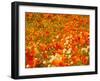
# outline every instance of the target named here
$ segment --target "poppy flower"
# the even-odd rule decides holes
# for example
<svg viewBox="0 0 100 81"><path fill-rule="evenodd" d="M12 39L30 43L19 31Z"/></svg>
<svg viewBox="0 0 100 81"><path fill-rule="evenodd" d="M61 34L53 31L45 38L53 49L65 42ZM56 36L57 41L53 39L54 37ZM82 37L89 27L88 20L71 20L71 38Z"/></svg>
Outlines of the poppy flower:
<svg viewBox="0 0 100 81"><path fill-rule="evenodd" d="M80 60L80 57L77 53L76 55L72 55L71 58L73 62L73 64L77 64Z"/></svg>
<svg viewBox="0 0 100 81"><path fill-rule="evenodd" d="M89 63L89 59L88 56L83 55L82 57L81 55L82 64L87 65Z"/></svg>

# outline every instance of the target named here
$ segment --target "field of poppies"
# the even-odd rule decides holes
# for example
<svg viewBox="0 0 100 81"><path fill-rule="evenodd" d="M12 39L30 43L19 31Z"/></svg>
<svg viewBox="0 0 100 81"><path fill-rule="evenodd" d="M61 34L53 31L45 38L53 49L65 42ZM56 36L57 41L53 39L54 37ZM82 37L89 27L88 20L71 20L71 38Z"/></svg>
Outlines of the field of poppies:
<svg viewBox="0 0 100 81"><path fill-rule="evenodd" d="M90 44L90 39L89 28L90 26L89 21L89 17L88 15L84 15L66 14L58 14L42 13L38 13L26 12L25 15L25 52L26 60L25 58L26 63L25 64L25 68L50 67L59 67L76 66L89 65L89 60L90 54L89 56Z"/></svg>

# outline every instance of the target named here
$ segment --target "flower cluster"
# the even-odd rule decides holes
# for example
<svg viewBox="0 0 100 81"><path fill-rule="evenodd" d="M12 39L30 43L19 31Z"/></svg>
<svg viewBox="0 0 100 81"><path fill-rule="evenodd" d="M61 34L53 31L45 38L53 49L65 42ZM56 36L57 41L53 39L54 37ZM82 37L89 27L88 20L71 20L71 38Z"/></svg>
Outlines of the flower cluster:
<svg viewBox="0 0 100 81"><path fill-rule="evenodd" d="M71 66L88 65L89 63L89 41L90 43L89 36L89 16L87 15L83 15L59 14L38 13L36 13L26 12L25 17L25 22L26 26L25 33L25 48L26 62L25 66L26 68L43 67L58 67Z"/></svg>

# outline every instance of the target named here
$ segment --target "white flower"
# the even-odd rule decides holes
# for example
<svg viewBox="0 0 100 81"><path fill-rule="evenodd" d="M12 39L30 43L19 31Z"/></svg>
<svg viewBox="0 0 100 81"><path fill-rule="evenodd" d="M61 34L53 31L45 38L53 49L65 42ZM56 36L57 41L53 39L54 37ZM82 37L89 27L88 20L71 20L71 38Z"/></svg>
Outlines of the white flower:
<svg viewBox="0 0 100 81"><path fill-rule="evenodd" d="M47 53L47 51L44 52Z"/></svg>
<svg viewBox="0 0 100 81"><path fill-rule="evenodd" d="M43 61L43 64L46 64L46 61Z"/></svg>
<svg viewBox="0 0 100 81"><path fill-rule="evenodd" d="M70 64L73 64L73 61L71 61Z"/></svg>
<svg viewBox="0 0 100 81"><path fill-rule="evenodd" d="M63 50L63 53L67 52L66 51L65 47Z"/></svg>
<svg viewBox="0 0 100 81"><path fill-rule="evenodd" d="M70 54L72 50L70 47L67 51L67 54Z"/></svg>
<svg viewBox="0 0 100 81"><path fill-rule="evenodd" d="M26 66L28 69L29 65L29 64L27 64Z"/></svg>
<svg viewBox="0 0 100 81"><path fill-rule="evenodd" d="M56 38L59 38L59 35L57 35Z"/></svg>
<svg viewBox="0 0 100 81"><path fill-rule="evenodd" d="M67 45L69 42L69 40L66 40L64 44L65 45Z"/></svg>
<svg viewBox="0 0 100 81"><path fill-rule="evenodd" d="M50 65L49 63L48 67L52 66Z"/></svg>
<svg viewBox="0 0 100 81"><path fill-rule="evenodd" d="M51 63L55 58L55 57L56 56L52 55L51 54L49 62Z"/></svg>

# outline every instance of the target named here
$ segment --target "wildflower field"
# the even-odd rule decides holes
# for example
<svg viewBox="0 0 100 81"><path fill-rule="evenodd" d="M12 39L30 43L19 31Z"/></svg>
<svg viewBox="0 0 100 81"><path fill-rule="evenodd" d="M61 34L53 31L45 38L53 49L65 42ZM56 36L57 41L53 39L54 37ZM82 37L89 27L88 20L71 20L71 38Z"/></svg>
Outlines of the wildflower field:
<svg viewBox="0 0 100 81"><path fill-rule="evenodd" d="M43 13L39 13L25 12L25 58L25 67L27 68L31 68L48 67L59 67L76 66L89 65L89 60L90 54L89 56L90 46L90 30L89 32L90 25L89 21L90 19L89 15L85 15L69 14L61 14Z"/></svg>

